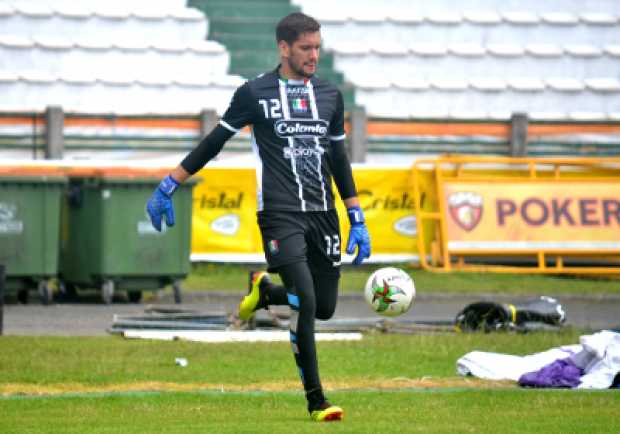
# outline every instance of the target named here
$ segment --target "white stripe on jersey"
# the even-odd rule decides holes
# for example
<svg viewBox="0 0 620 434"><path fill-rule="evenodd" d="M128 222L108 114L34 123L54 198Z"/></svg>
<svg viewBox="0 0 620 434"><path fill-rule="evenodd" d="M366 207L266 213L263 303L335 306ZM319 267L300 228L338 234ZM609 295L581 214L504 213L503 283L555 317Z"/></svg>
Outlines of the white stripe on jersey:
<svg viewBox="0 0 620 434"><path fill-rule="evenodd" d="M329 139L332 141L340 141L345 139L346 138L346 134L343 134L339 136L329 136Z"/></svg>
<svg viewBox="0 0 620 434"><path fill-rule="evenodd" d="M317 160L317 166L319 177L321 183L323 204L324 206L324 211L328 211L325 183L322 174L322 155L319 137L314 137ZM318 109L317 108L316 99L312 83L308 79L307 85L309 92L310 105L313 119L319 119Z"/></svg>
<svg viewBox="0 0 620 434"><path fill-rule="evenodd" d="M256 160L255 172L257 183L257 211L261 211L264 209L263 194L262 187L263 167L263 163L259 153L258 147L255 136L253 128L251 126L251 144L252 150Z"/></svg>
<svg viewBox="0 0 620 434"><path fill-rule="evenodd" d="M233 127L229 124L223 120L219 120L220 125L221 125L225 128L234 133L238 133L240 130Z"/></svg>
<svg viewBox="0 0 620 434"><path fill-rule="evenodd" d="M303 187L296 169L296 163L294 153L294 138L289 136L288 140L289 146L291 149L291 168L298 186L298 196L300 200L301 204L301 211L306 212L306 205L305 201L303 197ZM286 87L286 82L279 78L279 87L281 102L282 111L284 119L290 119L290 112L288 102Z"/></svg>

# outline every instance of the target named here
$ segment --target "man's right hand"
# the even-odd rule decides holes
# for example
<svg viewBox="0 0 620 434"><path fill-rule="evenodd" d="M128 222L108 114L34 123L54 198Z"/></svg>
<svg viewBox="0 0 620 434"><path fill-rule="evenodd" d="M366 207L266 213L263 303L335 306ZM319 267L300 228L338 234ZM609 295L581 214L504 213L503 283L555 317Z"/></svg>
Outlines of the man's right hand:
<svg viewBox="0 0 620 434"><path fill-rule="evenodd" d="M165 217L166 224L170 227L174 225L175 221L174 209L172 201L172 196L180 184L173 179L169 174L167 177L163 179L148 201L146 207L147 212L151 220L152 225L157 231L161 232L162 219Z"/></svg>

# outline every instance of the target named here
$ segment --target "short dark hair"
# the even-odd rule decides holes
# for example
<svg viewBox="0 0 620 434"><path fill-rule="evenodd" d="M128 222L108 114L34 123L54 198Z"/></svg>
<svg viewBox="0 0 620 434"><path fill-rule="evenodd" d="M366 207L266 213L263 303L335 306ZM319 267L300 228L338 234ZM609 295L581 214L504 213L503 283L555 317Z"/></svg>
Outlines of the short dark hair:
<svg viewBox="0 0 620 434"><path fill-rule="evenodd" d="M320 23L313 18L300 12L294 12L281 19L277 25L276 30L276 42L285 41L291 46L303 33L313 33L320 30Z"/></svg>

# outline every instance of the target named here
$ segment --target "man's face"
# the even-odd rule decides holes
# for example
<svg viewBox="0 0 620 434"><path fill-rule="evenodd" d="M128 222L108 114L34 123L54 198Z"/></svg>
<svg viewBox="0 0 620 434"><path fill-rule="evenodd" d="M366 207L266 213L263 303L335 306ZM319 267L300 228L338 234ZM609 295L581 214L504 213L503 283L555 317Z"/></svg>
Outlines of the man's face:
<svg viewBox="0 0 620 434"><path fill-rule="evenodd" d="M284 41L279 42L280 52L283 62L287 62L288 69L292 73L290 78L296 79L309 78L315 74L318 64L321 41L320 31L310 33L302 33L299 38L290 45Z"/></svg>

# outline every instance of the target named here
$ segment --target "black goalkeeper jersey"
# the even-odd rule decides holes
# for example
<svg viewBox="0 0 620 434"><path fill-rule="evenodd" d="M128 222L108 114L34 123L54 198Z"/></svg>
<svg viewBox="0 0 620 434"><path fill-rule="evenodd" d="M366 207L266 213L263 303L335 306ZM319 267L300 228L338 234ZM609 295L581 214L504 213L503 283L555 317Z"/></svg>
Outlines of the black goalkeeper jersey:
<svg viewBox="0 0 620 434"><path fill-rule="evenodd" d="M220 125L232 132L236 132L247 125L251 126L253 151L258 160L256 169L258 210L309 211L325 211L334 208L334 196L332 190L332 177L336 171L336 181L343 198L356 194L344 148L344 113L342 96L339 90L331 84L315 77L307 80L286 80L280 77L276 69L247 82L236 90L229 107L220 121Z"/></svg>

